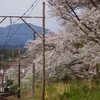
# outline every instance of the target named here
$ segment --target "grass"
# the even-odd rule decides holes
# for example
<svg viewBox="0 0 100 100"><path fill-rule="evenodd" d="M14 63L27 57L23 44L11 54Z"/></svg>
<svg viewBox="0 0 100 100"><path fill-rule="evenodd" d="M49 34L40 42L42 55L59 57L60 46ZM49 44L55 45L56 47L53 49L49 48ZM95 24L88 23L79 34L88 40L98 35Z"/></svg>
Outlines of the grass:
<svg viewBox="0 0 100 100"><path fill-rule="evenodd" d="M66 84L61 82L57 83L46 84L45 93L45 100L100 100L100 82L99 79L97 83L97 80L92 80L94 81L88 80L87 81L81 80L82 81L78 80L73 80L75 81L71 81L67 83ZM32 99L32 89L30 89L25 92L24 93L22 89L22 91L21 94L22 92L21 97L22 95L21 99L17 99L17 97L9 97L8 100L37 100L41 100L41 86L40 84L36 84L35 87L35 97Z"/></svg>

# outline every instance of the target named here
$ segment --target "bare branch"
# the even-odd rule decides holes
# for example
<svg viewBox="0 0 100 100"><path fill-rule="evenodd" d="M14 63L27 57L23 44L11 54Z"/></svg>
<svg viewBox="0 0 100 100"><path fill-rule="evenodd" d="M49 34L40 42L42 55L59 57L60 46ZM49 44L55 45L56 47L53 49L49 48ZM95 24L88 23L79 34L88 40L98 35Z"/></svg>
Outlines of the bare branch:
<svg viewBox="0 0 100 100"><path fill-rule="evenodd" d="M91 4L95 7L97 8L98 7L94 1L92 0L90 0Z"/></svg>

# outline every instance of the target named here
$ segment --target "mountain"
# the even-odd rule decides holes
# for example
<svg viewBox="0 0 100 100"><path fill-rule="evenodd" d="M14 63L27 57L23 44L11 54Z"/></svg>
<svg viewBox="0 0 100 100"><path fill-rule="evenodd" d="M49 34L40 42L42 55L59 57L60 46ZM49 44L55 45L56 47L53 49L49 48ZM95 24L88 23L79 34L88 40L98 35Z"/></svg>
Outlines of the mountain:
<svg viewBox="0 0 100 100"><path fill-rule="evenodd" d="M10 26L11 25L4 27L0 27L0 45L4 45L6 42L6 46L10 45L9 46L11 47L12 46L25 45L25 42L27 42L27 40L35 38L34 37L33 33L34 33L26 24L22 23L20 24L14 24ZM42 27L34 25L29 23L30 26L39 34L43 33L42 32ZM45 29L45 33L48 33L49 30L47 29Z"/></svg>

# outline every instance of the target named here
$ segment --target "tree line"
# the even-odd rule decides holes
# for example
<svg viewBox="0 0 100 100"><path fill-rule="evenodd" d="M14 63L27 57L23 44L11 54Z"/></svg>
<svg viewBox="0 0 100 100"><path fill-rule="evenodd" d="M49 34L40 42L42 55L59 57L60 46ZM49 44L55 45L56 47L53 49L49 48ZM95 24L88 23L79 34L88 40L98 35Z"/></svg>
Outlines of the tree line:
<svg viewBox="0 0 100 100"><path fill-rule="evenodd" d="M18 50L12 50L4 48L0 48L0 61L3 59L9 59L10 57L14 57L14 58L18 57ZM21 53L24 53L25 51L26 50L21 50Z"/></svg>

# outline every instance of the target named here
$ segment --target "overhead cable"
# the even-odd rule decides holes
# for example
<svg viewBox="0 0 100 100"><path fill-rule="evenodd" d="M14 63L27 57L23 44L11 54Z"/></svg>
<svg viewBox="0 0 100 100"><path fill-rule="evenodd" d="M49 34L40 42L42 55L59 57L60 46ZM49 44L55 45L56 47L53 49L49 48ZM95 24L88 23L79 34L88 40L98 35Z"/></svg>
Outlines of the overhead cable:
<svg viewBox="0 0 100 100"><path fill-rule="evenodd" d="M22 16L24 16L31 9L31 11L29 13L28 16L30 15L31 12L33 11L33 9L36 7L36 5L38 4L40 0L36 0L31 6ZM11 39L16 33L19 29L21 27L22 23L17 28L14 32L9 38L8 42L6 44L8 44ZM13 24L18 21L19 19L16 20L16 21L12 22ZM24 20L26 20L24 19ZM36 4L35 3L36 3ZM35 5L35 6L34 5ZM34 7L33 6L34 6ZM32 7L33 7L33 8ZM32 8L32 9L31 8Z"/></svg>

